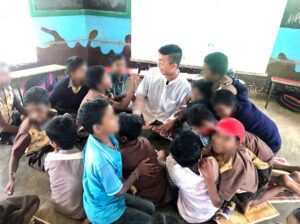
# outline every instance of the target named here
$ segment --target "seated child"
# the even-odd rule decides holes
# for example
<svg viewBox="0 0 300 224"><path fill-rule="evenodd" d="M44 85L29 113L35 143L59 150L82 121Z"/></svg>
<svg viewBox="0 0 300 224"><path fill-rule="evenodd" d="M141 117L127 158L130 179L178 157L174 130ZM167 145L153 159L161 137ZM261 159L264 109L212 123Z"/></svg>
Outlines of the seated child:
<svg viewBox="0 0 300 224"><path fill-rule="evenodd" d="M141 161L128 178L122 181L122 160L118 142L114 136L119 130L118 120L110 103L104 99L98 99L83 104L79 111L79 119L85 130L90 134L84 149L83 156L84 171L83 178L83 202L85 211L89 220L94 224L120 223L123 224L143 223L150 224L155 210L153 203L132 195L126 194L130 188L137 180L143 176L155 176L158 170L157 164L148 163L149 158Z"/></svg>
<svg viewBox="0 0 300 224"><path fill-rule="evenodd" d="M165 204L171 201L171 196L167 182L166 174L164 169L159 164L158 159L158 153L164 154L164 151L162 150L157 153L156 151L149 141L149 140L143 137L139 137L141 133L143 124L143 120L140 116L131 114L121 113L119 116L120 131L119 129L118 139L120 143L120 149L122 157L123 171L124 177L127 178L135 169L142 160L149 158L149 162L156 164L158 167L158 173L154 177L150 177L146 176L142 177L133 184L137 190L136 195L149 200L153 202L157 206Z"/></svg>
<svg viewBox="0 0 300 224"><path fill-rule="evenodd" d="M123 111L128 109L128 106L134 94L135 89L137 82L138 77L136 75L132 75L130 76L129 85L128 91L125 97L124 97L119 101L116 100L109 90L111 89L112 85L111 79L102 66L98 66L90 69L89 69L86 77L86 81L87 85L90 89L89 91L82 101L81 104L82 105L87 102L93 100L101 98L106 99L108 100L114 109L115 110L123 110Z"/></svg>
<svg viewBox="0 0 300 224"><path fill-rule="evenodd" d="M247 131L256 135L266 143L272 150L275 155L280 149L281 145L281 138L277 127L275 123L266 115L262 112L247 98L248 94L247 88L237 80L234 82L240 84L235 85L237 88L237 96L234 96L230 90L221 90L217 91L213 97L212 101L213 107L218 117L222 119L222 118L233 117L240 121L244 126Z"/></svg>
<svg viewBox="0 0 300 224"><path fill-rule="evenodd" d="M115 96L125 96L127 91L126 87L128 79L128 73L127 75L125 71L126 69L126 62L124 57L120 54L115 54L111 59L111 70L112 68L111 76L112 84L111 93Z"/></svg>
<svg viewBox="0 0 300 224"><path fill-rule="evenodd" d="M18 131L20 123L20 115L21 114L27 116L27 112L16 95L14 93L10 85L11 80L10 79L10 71L8 65L0 61L0 139L1 143L12 143L14 138ZM13 116L17 114L13 112L13 108L17 109L19 113L18 116Z"/></svg>
<svg viewBox="0 0 300 224"><path fill-rule="evenodd" d="M40 200L36 195L24 195L26 196L14 197L10 197L4 200L0 200L0 223L3 224L18 224L20 223L25 224L29 223L29 222L35 213L38 209L39 208Z"/></svg>
<svg viewBox="0 0 300 224"><path fill-rule="evenodd" d="M82 202L82 195L83 191L82 182L83 167L82 158L82 152L77 149L75 145L77 135L75 122L70 114L66 114L62 116L57 116L47 123L46 128L46 133L50 140L50 145L53 147L54 151L47 154L45 158L44 167L45 171L49 174L50 179L51 197L57 211L70 218L75 219L83 219L85 215Z"/></svg>
<svg viewBox="0 0 300 224"><path fill-rule="evenodd" d="M170 178L179 189L178 201L177 204L180 215L187 223L202 223L211 219L215 214L219 207L220 206L214 206L208 194L208 190L203 176L198 167L199 161L201 158L201 151L203 146L199 138L191 131L190 131L180 133L180 136L173 139L169 148L171 153L167 158L166 163ZM214 184L217 179L218 169L216 161L212 157L212 160L215 165L215 171L212 177Z"/></svg>
<svg viewBox="0 0 300 224"><path fill-rule="evenodd" d="M289 172L290 174L272 175L270 180L270 175L268 178L274 186L266 191L259 199L252 203L252 205L259 204L271 199L274 196L286 189L300 196L300 185L299 187L300 180L299 167L295 166L278 165L273 163L274 156L272 151L267 144L258 137L248 132L245 132L245 138L242 144L247 148L253 152L258 158L264 162L268 163L270 166L273 165L273 169L283 170ZM199 135L202 142L206 147L209 145L215 126L217 122L213 116L211 112L201 105L193 105L188 111L188 115L187 115L189 123L196 134Z"/></svg>
<svg viewBox="0 0 300 224"><path fill-rule="evenodd" d="M241 144L245 138L245 130L241 122L233 118L226 118L219 121L215 128L215 132L212 137L211 155L215 156L219 165L219 182L218 187L214 182L212 176L214 173L212 164L209 160L205 159L201 161L200 168L208 187L208 193L212 201L215 206L221 206L226 201L234 200L242 210L246 213L251 205L251 202L261 196L264 192L268 183L272 167L270 163L260 160L253 152Z"/></svg>
<svg viewBox="0 0 300 224"><path fill-rule="evenodd" d="M208 54L204 59L204 62L203 67L201 73L203 75L204 79L213 82L213 86L212 88L214 92L218 90L221 86L226 84L231 79L226 75L228 68L228 59L226 55L221 52L216 52Z"/></svg>
<svg viewBox="0 0 300 224"><path fill-rule="evenodd" d="M206 105L204 106L208 106L209 105L209 101L211 98L213 94L212 88L213 86L213 82L205 80L206 79L201 79L192 84L192 89L191 102L194 103L200 103Z"/></svg>
<svg viewBox="0 0 300 224"><path fill-rule="evenodd" d="M40 87L32 87L25 93L24 98L24 104L28 112L28 116L21 124L12 147L11 155L9 165L9 180L7 186L6 184L5 192L10 195L14 194L15 182L15 178L19 163L19 161L25 153L29 166L36 169L40 170L44 170L44 159L47 153L53 150L50 144L50 140L46 134L44 126L50 119L56 115L56 112L51 109L50 105L47 91Z"/></svg>
<svg viewBox="0 0 300 224"><path fill-rule="evenodd" d="M70 113L76 115L79 108L81 102L87 93L88 92L88 88L84 83L87 67L86 62L81 58L76 56L72 56L67 60L66 69L66 73L68 76L57 83L49 98L52 106L54 108L58 111L59 114Z"/></svg>

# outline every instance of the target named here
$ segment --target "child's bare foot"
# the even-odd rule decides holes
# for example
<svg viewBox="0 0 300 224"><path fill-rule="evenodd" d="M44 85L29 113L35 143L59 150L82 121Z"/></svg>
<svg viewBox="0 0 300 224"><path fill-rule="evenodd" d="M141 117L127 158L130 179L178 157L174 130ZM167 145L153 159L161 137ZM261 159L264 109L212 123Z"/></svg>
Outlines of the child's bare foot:
<svg viewBox="0 0 300 224"><path fill-rule="evenodd" d="M298 183L294 180L295 177L295 179L299 178L299 174L298 173L294 173L290 175L284 174L278 176L277 183L279 186L283 186L284 187L290 191L293 192L299 196L300 196L300 187Z"/></svg>
<svg viewBox="0 0 300 224"><path fill-rule="evenodd" d="M247 202L243 204L239 205L241 206L240 209L242 210L243 214L246 214L249 210L252 204L252 201L248 201L250 202Z"/></svg>

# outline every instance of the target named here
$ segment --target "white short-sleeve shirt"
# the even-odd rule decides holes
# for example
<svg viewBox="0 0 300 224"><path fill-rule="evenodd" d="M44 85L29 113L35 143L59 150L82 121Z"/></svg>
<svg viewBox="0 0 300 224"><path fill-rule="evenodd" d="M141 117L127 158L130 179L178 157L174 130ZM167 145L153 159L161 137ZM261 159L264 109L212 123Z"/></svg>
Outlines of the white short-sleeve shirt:
<svg viewBox="0 0 300 224"><path fill-rule="evenodd" d="M167 80L164 75L161 74L159 68L155 67L150 69L145 75L143 79L138 87L135 95L144 97L145 101L145 104L142 112L144 119L147 124L151 124L156 120L163 122L163 123L172 116L183 102L184 99L191 94L191 85L183 75L179 74L176 79L167 83Z"/></svg>
<svg viewBox="0 0 300 224"><path fill-rule="evenodd" d="M166 160L166 164L169 175L171 179L174 183L179 189L178 199L177 204L179 212L182 218L186 221L190 223L201 223L210 220L214 215L219 208L214 207L209 197L206 183L202 174L198 175L191 170L191 169L180 166L170 154Z"/></svg>

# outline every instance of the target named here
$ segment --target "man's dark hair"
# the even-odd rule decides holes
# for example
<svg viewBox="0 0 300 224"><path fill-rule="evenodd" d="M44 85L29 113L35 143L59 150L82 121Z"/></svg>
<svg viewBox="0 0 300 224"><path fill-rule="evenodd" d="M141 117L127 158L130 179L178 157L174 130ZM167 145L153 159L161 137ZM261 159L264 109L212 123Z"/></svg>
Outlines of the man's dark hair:
<svg viewBox="0 0 300 224"><path fill-rule="evenodd" d="M188 108L187 115L187 121L189 125L194 126L200 127L203 123L205 121L215 122L216 120L214 116L204 105L200 104L196 104Z"/></svg>
<svg viewBox="0 0 300 224"><path fill-rule="evenodd" d="M119 116L119 122L120 126L119 135L120 137L124 136L130 141L137 139L140 135L142 130L143 122L142 117L138 115L125 113L121 113Z"/></svg>
<svg viewBox="0 0 300 224"><path fill-rule="evenodd" d="M214 52L214 53L207 54L204 60L204 63L208 66L212 73L217 75L222 76L226 74L228 67L228 59L226 55L221 52Z"/></svg>
<svg viewBox="0 0 300 224"><path fill-rule="evenodd" d="M31 87L31 88L27 90L23 98L24 105L27 106L27 105L32 103L37 104L42 104L49 105L49 99L48 94L46 90L40 87L36 86L35 87Z"/></svg>
<svg viewBox="0 0 300 224"><path fill-rule="evenodd" d="M173 44L169 44L169 45L162 46L159 50L159 53L162 55L167 55L169 56L169 60L170 64L174 64L173 63L177 64L177 67L179 67L181 60L182 56L182 52L181 48L177 45Z"/></svg>
<svg viewBox="0 0 300 224"><path fill-rule="evenodd" d="M220 90L216 92L212 98L211 102L213 106L223 104L221 105L225 105L231 107L236 105L237 101L236 97L231 91L227 90L223 89L225 90Z"/></svg>
<svg viewBox="0 0 300 224"><path fill-rule="evenodd" d="M200 139L196 134L191 131L184 131L177 137L172 141L169 147L169 149L173 157L176 161L177 163L183 167L190 167L197 163L200 158L202 148L204 147Z"/></svg>
<svg viewBox="0 0 300 224"><path fill-rule="evenodd" d="M102 80L105 73L105 71L103 67L101 66L97 66L89 69L86 75L85 80L87 86L91 89L97 90L97 86Z"/></svg>
<svg viewBox="0 0 300 224"><path fill-rule="evenodd" d="M213 84L214 83L209 81L202 79L197 81L193 84L193 88L197 90L198 92L202 94L205 99L210 99L212 97L213 93L212 88Z"/></svg>
<svg viewBox="0 0 300 224"><path fill-rule="evenodd" d="M76 71L80 66L81 68L81 66L86 64L85 60L77 56L73 56L69 58L68 59L66 63L66 74L70 75L71 73Z"/></svg>
<svg viewBox="0 0 300 224"><path fill-rule="evenodd" d="M116 54L112 55L110 59L110 63L111 65L115 63L117 61L121 60L125 60L125 57L123 55L119 54Z"/></svg>
<svg viewBox="0 0 300 224"><path fill-rule="evenodd" d="M57 144L64 150L72 149L74 146L76 142L77 133L75 121L74 120L70 114L66 114L59 116L55 117L48 122L45 129L46 133L50 140Z"/></svg>
<svg viewBox="0 0 300 224"><path fill-rule="evenodd" d="M108 101L104 99L95 99L97 100L90 101L82 105L78 113L78 115L80 123L89 134L93 134L93 125L97 124L101 124L103 118L107 108L110 105Z"/></svg>

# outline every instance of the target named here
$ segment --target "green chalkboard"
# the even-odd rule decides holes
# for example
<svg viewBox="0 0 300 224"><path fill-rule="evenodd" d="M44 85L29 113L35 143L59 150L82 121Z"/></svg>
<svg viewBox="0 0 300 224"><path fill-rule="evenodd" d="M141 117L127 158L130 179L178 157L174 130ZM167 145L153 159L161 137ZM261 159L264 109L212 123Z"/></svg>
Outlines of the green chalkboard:
<svg viewBox="0 0 300 224"><path fill-rule="evenodd" d="M131 14L131 0L28 0L30 8L31 16L36 17L46 16L79 15L87 14L88 15L95 15L117 17L123 17L130 18Z"/></svg>
<svg viewBox="0 0 300 224"><path fill-rule="evenodd" d="M300 29L300 0L288 0L284 13L281 23L281 27L284 27L296 29Z"/></svg>

